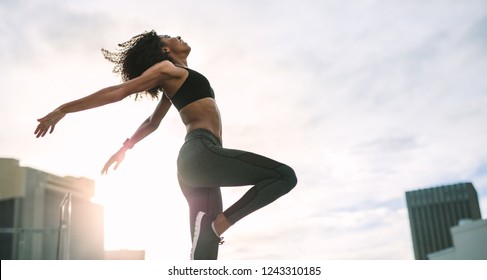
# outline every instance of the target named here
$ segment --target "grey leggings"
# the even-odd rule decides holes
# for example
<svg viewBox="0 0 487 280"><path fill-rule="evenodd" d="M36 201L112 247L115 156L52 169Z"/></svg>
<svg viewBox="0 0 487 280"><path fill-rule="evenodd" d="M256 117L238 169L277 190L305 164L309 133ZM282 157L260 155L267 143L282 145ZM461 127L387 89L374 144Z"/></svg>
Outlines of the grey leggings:
<svg viewBox="0 0 487 280"><path fill-rule="evenodd" d="M222 212L232 225L247 215L272 202L281 196L289 192L297 183L297 179L293 169L288 166L268 158L249 152L223 148L220 142L210 131L200 129L189 132L179 153L177 162L179 183L182 191L188 202L190 210L190 228L193 233L195 219L198 212L202 211L214 217ZM239 200L223 212L221 195L220 187L227 186L244 186L253 185Z"/></svg>

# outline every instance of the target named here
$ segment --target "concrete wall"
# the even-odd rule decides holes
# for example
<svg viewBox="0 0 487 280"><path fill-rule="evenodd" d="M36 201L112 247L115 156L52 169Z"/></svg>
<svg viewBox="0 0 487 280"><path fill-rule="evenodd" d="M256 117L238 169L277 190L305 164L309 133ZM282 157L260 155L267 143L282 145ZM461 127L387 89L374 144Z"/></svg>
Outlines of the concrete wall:
<svg viewBox="0 0 487 280"><path fill-rule="evenodd" d="M487 220L477 220L475 221L471 221L451 228L451 232L453 240L453 247L427 255L430 260L487 260Z"/></svg>
<svg viewBox="0 0 487 280"><path fill-rule="evenodd" d="M103 207L91 202L95 186L93 181L87 178L61 177L38 170L20 166L18 160L1 158L0 163L0 205L3 210L0 214L0 228L4 228L4 232L0 234L0 247L5 248L2 252L2 259L57 259L57 254L60 220L60 205L66 193L70 193L72 202L71 221L69 233L69 251L70 259L104 259L104 230Z"/></svg>

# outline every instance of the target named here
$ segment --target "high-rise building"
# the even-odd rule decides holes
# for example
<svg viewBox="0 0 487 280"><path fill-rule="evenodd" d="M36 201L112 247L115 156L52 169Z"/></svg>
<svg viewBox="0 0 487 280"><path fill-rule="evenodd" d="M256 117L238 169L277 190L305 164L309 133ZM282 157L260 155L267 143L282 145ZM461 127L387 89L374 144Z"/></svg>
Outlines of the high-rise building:
<svg viewBox="0 0 487 280"><path fill-rule="evenodd" d="M450 228L457 225L461 219L470 219L474 220L481 219L481 216L477 193L472 183L467 182L411 191L406 192L406 198L413 244L415 259L420 260L426 260L428 254L452 247L453 243Z"/></svg>
<svg viewBox="0 0 487 280"><path fill-rule="evenodd" d="M103 207L90 201L94 194L94 181L85 178L61 177L28 167L21 167L17 159L0 158L0 259L58 259L61 245L70 259L104 259L104 222ZM69 231L60 230L63 225L60 210L61 203L69 192L71 204ZM61 240L61 236L68 236Z"/></svg>

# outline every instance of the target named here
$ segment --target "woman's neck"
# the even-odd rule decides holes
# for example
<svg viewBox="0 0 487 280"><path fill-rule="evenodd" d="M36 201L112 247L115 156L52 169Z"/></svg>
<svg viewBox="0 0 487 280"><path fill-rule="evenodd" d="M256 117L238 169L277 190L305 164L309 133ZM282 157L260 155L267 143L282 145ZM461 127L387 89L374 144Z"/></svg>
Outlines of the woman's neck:
<svg viewBox="0 0 487 280"><path fill-rule="evenodd" d="M173 64L176 66L183 67L187 68L188 66L187 59L185 58L174 58L173 56Z"/></svg>

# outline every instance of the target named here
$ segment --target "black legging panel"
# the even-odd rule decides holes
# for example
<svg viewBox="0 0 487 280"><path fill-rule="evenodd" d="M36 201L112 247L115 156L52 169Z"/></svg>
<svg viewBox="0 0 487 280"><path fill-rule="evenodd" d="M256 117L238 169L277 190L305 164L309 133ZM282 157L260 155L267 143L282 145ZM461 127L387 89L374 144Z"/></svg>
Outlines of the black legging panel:
<svg viewBox="0 0 487 280"><path fill-rule="evenodd" d="M180 151L177 162L179 183L190 207L191 230L193 230L195 217L199 211L203 211L212 216L222 213L222 201L220 187L254 185L244 196L223 212L228 221L232 224L249 214L267 205L294 188L297 182L296 176L292 168L286 165L254 153L239 150L223 148L217 138L206 130L199 129L191 132L187 135L185 142Z"/></svg>

